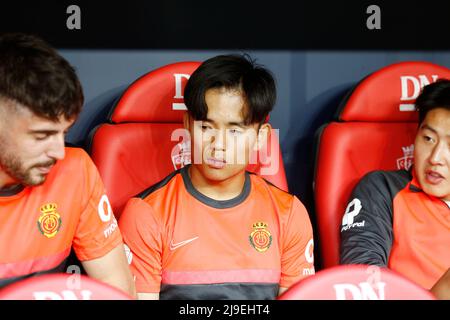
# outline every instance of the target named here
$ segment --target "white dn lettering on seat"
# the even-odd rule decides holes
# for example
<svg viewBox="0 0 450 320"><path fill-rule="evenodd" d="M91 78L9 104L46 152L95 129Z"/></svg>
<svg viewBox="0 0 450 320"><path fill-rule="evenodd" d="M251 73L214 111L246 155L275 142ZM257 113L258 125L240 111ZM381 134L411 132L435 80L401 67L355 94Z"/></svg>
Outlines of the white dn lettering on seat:
<svg viewBox="0 0 450 320"><path fill-rule="evenodd" d="M182 78L189 79L190 75L188 74L179 74L175 73L173 75L175 79L175 94L174 99L183 99L184 97L182 93ZM187 110L186 105L183 103L172 103L172 110Z"/></svg>
<svg viewBox="0 0 450 320"><path fill-rule="evenodd" d="M385 282L379 282L372 284L367 282L363 282L358 285L350 284L346 283L333 285L336 295L336 300L347 300L347 292L349 295L349 299L358 300L385 300ZM374 290L376 286L376 291Z"/></svg>
<svg viewBox="0 0 450 320"><path fill-rule="evenodd" d="M88 290L83 290L79 291L81 297L76 296L78 295L74 291L68 290L63 290L63 291L59 293L51 291L39 291L33 292L34 299L37 300L91 300L92 292Z"/></svg>
<svg viewBox="0 0 450 320"><path fill-rule="evenodd" d="M418 78L414 76L400 76L401 84L401 96L400 101L409 101L413 102L418 96L421 90L425 85L429 85L431 83L426 75L419 75ZM399 111L414 111L415 109L414 103L407 103L405 104L399 104ZM432 82L436 82L438 75L432 75ZM413 88L412 92L409 92L409 88L408 83L411 83Z"/></svg>

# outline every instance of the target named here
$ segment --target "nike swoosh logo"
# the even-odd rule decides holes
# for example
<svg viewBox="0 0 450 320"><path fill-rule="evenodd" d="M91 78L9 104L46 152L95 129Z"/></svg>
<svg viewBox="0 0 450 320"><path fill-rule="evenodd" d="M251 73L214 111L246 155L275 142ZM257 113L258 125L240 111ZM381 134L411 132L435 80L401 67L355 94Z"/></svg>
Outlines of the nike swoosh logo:
<svg viewBox="0 0 450 320"><path fill-rule="evenodd" d="M185 245L199 238L198 236L196 237L176 243L173 243L173 239L171 240L170 245L170 250L175 250L180 247Z"/></svg>

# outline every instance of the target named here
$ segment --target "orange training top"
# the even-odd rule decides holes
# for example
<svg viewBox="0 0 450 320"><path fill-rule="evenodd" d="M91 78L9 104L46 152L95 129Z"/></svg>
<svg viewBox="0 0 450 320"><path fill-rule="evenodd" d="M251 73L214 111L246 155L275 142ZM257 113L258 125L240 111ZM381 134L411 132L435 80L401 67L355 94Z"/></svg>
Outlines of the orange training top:
<svg viewBox="0 0 450 320"><path fill-rule="evenodd" d="M314 273L313 256L313 238L311 225L306 209L296 197L277 188L256 175L247 173L243 189L240 195L233 199L224 201L218 201L205 196L194 188L188 174L188 166L169 175L161 182L145 191L138 197L130 199L122 214L119 223L125 242L131 250L131 269L136 278L137 292L160 292L160 299L271 299L276 297L279 286L288 287L303 278Z"/></svg>
<svg viewBox="0 0 450 320"><path fill-rule="evenodd" d="M22 188L11 192L0 191L0 287L32 275L50 272L63 271L72 246L80 261L98 258L104 255L121 243L122 239L97 169L89 157L83 150L74 148L66 148L66 155L64 159L57 162L48 175L46 180L42 185Z"/></svg>
<svg viewBox="0 0 450 320"><path fill-rule="evenodd" d="M422 191L414 173L401 170L399 171L376 171L365 176L354 190L341 227L341 263L369 264L388 267L429 290L450 267L450 210L445 202Z"/></svg>

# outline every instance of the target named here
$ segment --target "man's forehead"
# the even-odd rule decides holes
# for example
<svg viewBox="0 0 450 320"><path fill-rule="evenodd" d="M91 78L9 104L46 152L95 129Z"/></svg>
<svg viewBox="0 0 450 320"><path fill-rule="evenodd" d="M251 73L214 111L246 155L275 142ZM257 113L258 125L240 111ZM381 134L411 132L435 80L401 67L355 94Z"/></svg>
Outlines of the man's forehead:
<svg viewBox="0 0 450 320"><path fill-rule="evenodd" d="M58 118L55 120L50 119L40 116L31 113L30 117L27 118L28 120L29 127L34 129L35 128L64 128L69 127L74 123L75 119L66 119L63 115Z"/></svg>
<svg viewBox="0 0 450 320"><path fill-rule="evenodd" d="M242 123L242 125L245 121L244 112L242 109L240 112L236 112L228 110L221 110L218 112L214 112L209 109L207 114L206 121L208 121L216 123L222 123L229 124Z"/></svg>
<svg viewBox="0 0 450 320"><path fill-rule="evenodd" d="M450 136L450 110L439 108L432 110L428 112L423 122L421 123L420 128L422 130L428 130L433 132L437 134L448 135Z"/></svg>
<svg viewBox="0 0 450 320"><path fill-rule="evenodd" d="M245 104L241 104L240 106L236 106L235 108L231 108L228 106L215 107L213 106L207 106L208 108L207 113L207 117L206 115L207 120L219 123L244 123L245 121L246 113L248 112L247 108Z"/></svg>
<svg viewBox="0 0 450 320"><path fill-rule="evenodd" d="M450 121L450 110L445 108L436 108L431 110L427 113L425 117L424 122L430 121L435 122L446 122Z"/></svg>
<svg viewBox="0 0 450 320"><path fill-rule="evenodd" d="M21 119L26 119L33 123L46 123L63 124L67 124L71 125L76 119L76 115L71 119L66 119L65 115L61 115L57 118L53 120L35 113L27 106L13 99L7 98L0 96L0 112L3 111L4 115L8 120L13 117Z"/></svg>
<svg viewBox="0 0 450 320"><path fill-rule="evenodd" d="M14 121L16 124L28 129L29 130L64 130L69 127L75 122L75 118L67 120L64 115L59 116L58 118L54 120L38 115L37 115L27 108L25 107L19 110L15 115L11 115L11 121Z"/></svg>

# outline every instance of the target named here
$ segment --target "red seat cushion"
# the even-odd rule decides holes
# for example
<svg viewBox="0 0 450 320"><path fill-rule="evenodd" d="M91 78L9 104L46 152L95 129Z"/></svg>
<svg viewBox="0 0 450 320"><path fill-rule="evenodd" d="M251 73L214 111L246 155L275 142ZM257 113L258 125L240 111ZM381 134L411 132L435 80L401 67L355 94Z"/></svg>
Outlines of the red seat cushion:
<svg viewBox="0 0 450 320"><path fill-rule="evenodd" d="M347 265L345 266L339 266L320 271L316 275L307 278L299 282L293 286L280 297L279 300L431 300L435 299L431 293L403 277L385 268L380 268L375 266L355 265Z"/></svg>
<svg viewBox="0 0 450 320"><path fill-rule="evenodd" d="M77 274L50 274L36 277L33 277L17 282L6 287L0 291L0 299L7 300L129 300L132 298L125 293L113 287L83 275Z"/></svg>
<svg viewBox="0 0 450 320"><path fill-rule="evenodd" d="M331 123L325 129L321 137L320 152L320 159L329 159L329 161L321 161L316 173L316 181L315 198L319 224L318 228L324 265L329 266L338 264L339 258L339 244L340 240L339 227L351 193L361 177L375 168L383 170L408 169L412 163L412 146L418 123Z"/></svg>
<svg viewBox="0 0 450 320"><path fill-rule="evenodd" d="M161 180L172 171L176 169L172 162L172 150L177 145L177 141L171 142L171 135L174 130L183 126L179 123L127 123L123 124L105 124L99 127L94 136L91 155L94 162L97 166L102 177L114 212L118 218L124 206L129 198L136 195L155 183Z"/></svg>

